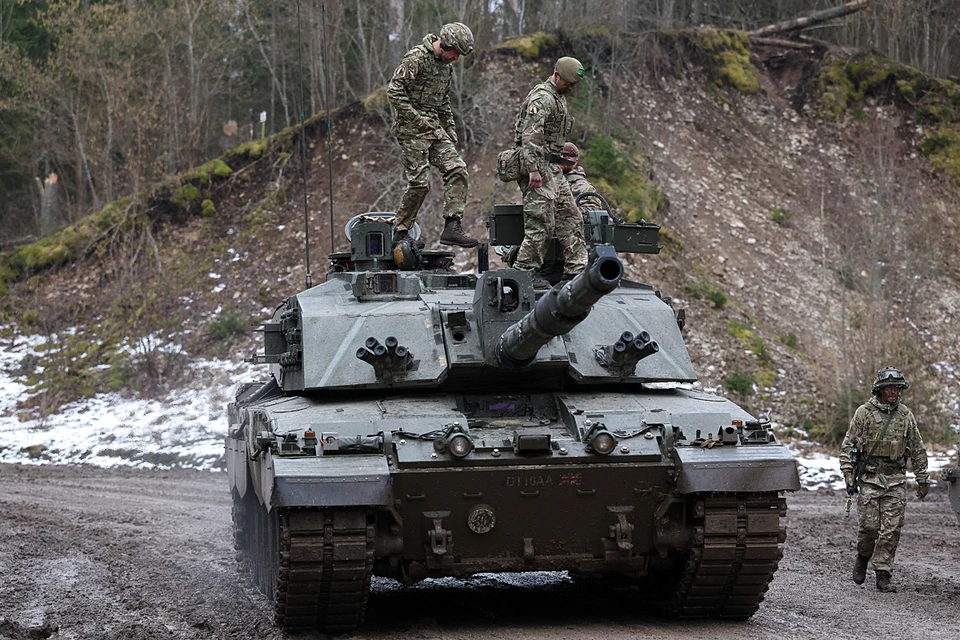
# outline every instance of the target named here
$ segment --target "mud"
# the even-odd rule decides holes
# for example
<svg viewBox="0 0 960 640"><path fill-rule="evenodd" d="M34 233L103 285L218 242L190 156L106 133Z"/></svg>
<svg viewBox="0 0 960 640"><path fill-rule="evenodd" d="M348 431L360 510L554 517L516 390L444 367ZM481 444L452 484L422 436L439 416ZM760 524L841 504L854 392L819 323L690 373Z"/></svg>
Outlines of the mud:
<svg viewBox="0 0 960 640"><path fill-rule="evenodd" d="M323 634L286 634L274 628L270 608L260 596L237 579L231 541L230 500L223 474L200 472L154 472L62 466L0 466L0 640L30 640L47 638L141 640L209 638L251 639L322 638ZM564 574L484 576L467 581L442 580L405 589L389 581L376 580L366 627L350 638L539 639L702 638L739 640L797 638L960 638L960 531L943 491L934 490L924 502L911 499L894 575L899 594L881 594L874 591L872 570L864 587L856 587L849 578L853 555L855 516L843 518L843 495L828 491L790 494L786 553L760 611L747 622L665 620L639 605L630 586L572 580Z"/></svg>

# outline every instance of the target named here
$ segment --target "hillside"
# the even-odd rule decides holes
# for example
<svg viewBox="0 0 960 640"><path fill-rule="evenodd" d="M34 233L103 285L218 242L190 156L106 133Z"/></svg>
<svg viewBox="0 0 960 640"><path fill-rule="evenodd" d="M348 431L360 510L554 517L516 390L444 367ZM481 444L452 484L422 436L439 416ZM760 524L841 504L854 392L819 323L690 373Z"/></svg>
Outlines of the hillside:
<svg viewBox="0 0 960 640"><path fill-rule="evenodd" d="M459 71L455 103L471 179L466 231L482 237L492 204L519 200L519 189L495 181L495 154L511 142L514 112L529 88L547 75L556 56L573 53L588 63L593 75L572 99L578 123L572 136L586 150L586 171L625 212L644 215L663 226L661 255L628 258L629 277L654 284L687 310L687 342L703 386L725 393L781 424L783 432L830 442L845 428L848 412L865 398L875 369L888 364L902 367L913 385L906 398L929 441L949 443L960 421L956 373L960 366L960 338L954 330L960 311L960 243L955 216L960 198L952 164L960 96L957 88L848 50L751 48L733 36L716 46L714 31L661 35L616 50L603 37L573 42L542 37L538 51L516 45L477 54ZM277 301L302 289L305 281L303 199L297 128L264 143L252 142L189 174L117 204L85 223L3 257L5 332L49 335L51 347L42 361L19 363L24 382L37 385L20 404L25 415L46 412L75 397L113 389L154 397L191 382L184 363L195 357L239 358L258 347L247 326L269 315ZM356 213L393 209L401 191L399 160L379 93L340 109L333 115L332 148L328 151L323 116L312 118L307 128L309 227L313 281L322 281L328 251L343 248L342 227ZM430 242L440 237L440 185L437 179L419 219ZM327 159L333 157L333 230L331 234ZM462 249L457 265L468 270L476 268L475 252Z"/></svg>

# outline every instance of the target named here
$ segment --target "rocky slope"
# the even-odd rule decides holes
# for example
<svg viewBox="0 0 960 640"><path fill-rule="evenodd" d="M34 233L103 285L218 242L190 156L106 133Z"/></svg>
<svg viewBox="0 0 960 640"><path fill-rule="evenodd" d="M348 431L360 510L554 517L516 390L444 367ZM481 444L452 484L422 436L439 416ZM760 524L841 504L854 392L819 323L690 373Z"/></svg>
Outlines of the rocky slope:
<svg viewBox="0 0 960 640"><path fill-rule="evenodd" d="M849 410L864 399L875 369L888 364L903 367L915 385L908 398L932 439L947 442L960 421L956 371L960 366L960 338L954 331L960 311L956 183L919 151L930 130L894 80L852 99L840 115L824 116L823 97L832 63L855 58L838 51L754 48L745 67L756 69L759 90L746 94L730 87L700 52L686 50L671 64L661 42L659 54L637 46L637 54L601 52L591 57L594 74L575 101L577 141L609 138L625 163L663 194L666 205L651 215L664 229L661 255L629 258L632 278L652 283L687 309L689 347L704 386L732 396L783 425L828 440L844 427ZM61 267L26 267L27 276L9 279L3 309L8 331L49 334L57 346L46 363L22 363L24 379L47 380L24 404L24 411L48 411L73 395L114 387L155 394L182 384L182 359L192 356L238 357L255 349L256 338L240 330L268 315L276 302L304 287L305 278L303 201L298 131L288 131L264 145L250 144L223 157L228 171L211 167L121 205ZM314 283L323 278L326 252L345 245L340 232L353 214L394 208L401 192L399 161L379 95L336 112L328 151L322 118L311 120L307 129L310 259ZM527 90L549 72L552 59L569 51L560 43L531 61L509 50L481 53L458 76L461 135L472 182L466 229L481 236L493 204L520 200L517 188L495 181L495 153L511 143L514 112ZM420 217L428 241L439 238L442 188L437 180ZM460 250L457 263L466 270L477 266L474 252ZM327 161L333 157L333 205L331 213Z"/></svg>

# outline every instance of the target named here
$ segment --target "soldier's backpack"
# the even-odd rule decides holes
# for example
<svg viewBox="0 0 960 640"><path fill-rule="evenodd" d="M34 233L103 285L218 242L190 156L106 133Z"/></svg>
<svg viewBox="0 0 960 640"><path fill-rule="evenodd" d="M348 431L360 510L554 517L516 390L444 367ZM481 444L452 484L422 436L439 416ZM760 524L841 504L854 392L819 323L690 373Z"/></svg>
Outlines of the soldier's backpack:
<svg viewBox="0 0 960 640"><path fill-rule="evenodd" d="M503 182L513 182L519 180L521 176L520 157L520 151L519 147L515 147L503 151L498 154L497 161L497 172L499 179Z"/></svg>

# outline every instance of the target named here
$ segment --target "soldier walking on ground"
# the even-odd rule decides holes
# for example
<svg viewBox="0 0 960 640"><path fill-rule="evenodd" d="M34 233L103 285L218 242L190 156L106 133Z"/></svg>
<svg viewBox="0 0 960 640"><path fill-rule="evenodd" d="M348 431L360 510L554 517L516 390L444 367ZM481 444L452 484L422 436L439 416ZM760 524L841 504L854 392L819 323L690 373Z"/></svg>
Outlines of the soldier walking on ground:
<svg viewBox="0 0 960 640"><path fill-rule="evenodd" d="M409 234L428 191L430 166L436 166L441 172L444 188L444 210L445 226L440 239L440 244L474 248L479 242L463 233L462 219L466 203L468 184L466 165L456 148L457 133L449 96L452 80L452 63L473 50L475 37L466 25L456 22L443 25L439 35L427 34L421 43L406 53L389 82L387 92L388 99L396 114L392 131L400 146L407 187L395 218L394 243L413 240Z"/></svg>
<svg viewBox="0 0 960 640"><path fill-rule="evenodd" d="M597 193L596 189L588 180L583 169L579 164L579 148L571 142L565 142L561 155L568 163L562 163L561 167L575 200L584 193ZM605 209L604 203L599 198L588 196L578 201L578 207L581 212Z"/></svg>
<svg viewBox="0 0 960 640"><path fill-rule="evenodd" d="M564 57L557 61L553 75L532 89L523 102L515 123L515 146L520 149L521 178L518 182L523 195L524 237L513 266L519 270L534 271L541 267L549 241L556 235L562 249L564 261L564 278L572 277L585 269L587 261L587 251L582 228L582 219L567 181L563 178L560 164L563 145L572 128L573 120L568 111L565 97L583 77L584 69L579 61L571 57ZM549 283L537 274L533 279L536 290L549 288Z"/></svg>
<svg viewBox="0 0 960 640"><path fill-rule="evenodd" d="M927 455L914 415L900 400L902 391L909 387L902 373L895 368L884 368L878 372L872 387L873 397L856 410L840 449L840 463L849 496L858 491L859 532L853 576L855 584L864 584L868 562L872 562L876 575L876 589L883 592L897 592L891 581L891 573L903 523L906 503L906 459L911 460L918 485L916 496L922 500L928 493Z"/></svg>

